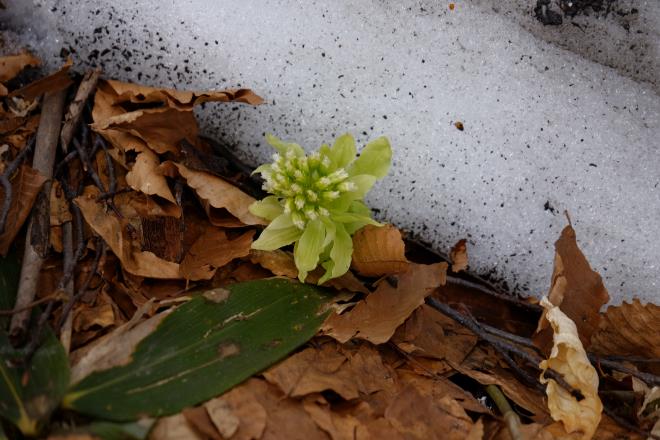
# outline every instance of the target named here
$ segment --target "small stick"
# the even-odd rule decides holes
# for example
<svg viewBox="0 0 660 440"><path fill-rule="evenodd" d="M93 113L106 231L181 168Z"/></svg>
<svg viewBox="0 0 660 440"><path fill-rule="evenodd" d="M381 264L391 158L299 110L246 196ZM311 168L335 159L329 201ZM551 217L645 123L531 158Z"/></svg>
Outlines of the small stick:
<svg viewBox="0 0 660 440"><path fill-rule="evenodd" d="M542 307L536 304L526 302L516 297L500 293L479 283L474 282L448 275L446 278L448 283L463 287L474 289L491 296L493 296L499 299L530 310L540 313L542 312Z"/></svg>
<svg viewBox="0 0 660 440"><path fill-rule="evenodd" d="M48 179L42 190L48 191L51 187L48 183L52 176L57 144L59 139L60 127L66 94L66 88L59 91L46 93L44 99L39 127L37 131L35 152L32 167ZM22 264L15 309L23 308L34 300L36 294L38 278L44 261L33 247L30 240L32 225L32 219L29 225ZM15 313L12 317L9 333L12 344L17 345L23 341L30 319L30 314L28 310Z"/></svg>
<svg viewBox="0 0 660 440"><path fill-rule="evenodd" d="M13 193L13 189L10 182L11 177L25 159L34 146L35 138L33 137L21 151L19 151L13 161L8 164L4 171L0 176L0 184L4 189L5 196L0 213L0 233L4 232L8 215L11 207Z"/></svg>
<svg viewBox="0 0 660 440"><path fill-rule="evenodd" d="M47 296L34 301L22 308L17 310L12 309L6 310L0 310L0 316L7 316L15 314L25 310L30 310L35 307L41 304L54 300L58 300L62 299L61 291Z"/></svg>
<svg viewBox="0 0 660 440"><path fill-rule="evenodd" d="M624 418L615 413L612 409L604 405L603 406L603 412L621 426L627 429L632 432L636 433L647 439L653 439L660 440L660 436L657 435L651 432L645 431L634 425Z"/></svg>
<svg viewBox="0 0 660 440"><path fill-rule="evenodd" d="M592 362L620 372L628 374L637 378L645 382L649 385L654 386L660 385L660 377L651 373L641 372L631 368L629 368L617 362L600 357L594 354L589 353L588 356L591 361Z"/></svg>
<svg viewBox="0 0 660 440"><path fill-rule="evenodd" d="M80 83L73 101L70 104L65 117L60 137L61 148L63 149L64 153L68 153L68 148L77 127L81 120L85 104L96 88L97 83L101 72L99 68L95 70L86 72Z"/></svg>
<svg viewBox="0 0 660 440"><path fill-rule="evenodd" d="M73 225L71 220L63 224L63 259L64 273L58 289L65 293L68 301L72 301L74 294L74 279L73 274L75 267L75 259L73 245ZM66 353L69 353L71 345L72 327L72 314L68 314L63 323L60 335L60 340Z"/></svg>
<svg viewBox="0 0 660 440"><path fill-rule="evenodd" d="M508 401L500 389L495 385L486 385L486 391L490 397L491 397L504 419L510 434L511 440L522 440L523 438L520 428L520 418L511 407Z"/></svg>

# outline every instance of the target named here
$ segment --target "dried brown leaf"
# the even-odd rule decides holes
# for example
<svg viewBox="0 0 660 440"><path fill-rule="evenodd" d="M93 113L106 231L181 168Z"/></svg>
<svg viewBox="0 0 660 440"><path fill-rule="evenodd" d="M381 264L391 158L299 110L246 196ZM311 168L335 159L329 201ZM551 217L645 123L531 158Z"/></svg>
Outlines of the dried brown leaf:
<svg viewBox="0 0 660 440"><path fill-rule="evenodd" d="M15 90L8 94L8 98L21 98L30 103L43 94L49 92L55 92L69 87L73 82L69 76L69 70L72 65L72 61L70 58L59 71L31 83L21 89Z"/></svg>
<svg viewBox="0 0 660 440"><path fill-rule="evenodd" d="M0 57L0 83L5 83L15 77L25 68L29 66L36 67L40 65L40 60L28 52L25 51L18 54L4 56ZM7 94L7 90L0 84L0 96L4 96Z"/></svg>
<svg viewBox="0 0 660 440"><path fill-rule="evenodd" d="M467 269L468 265L467 240L465 239L461 239L453 246L450 252L450 258L452 262L452 272L459 272Z"/></svg>
<svg viewBox="0 0 660 440"><path fill-rule="evenodd" d="M407 438L424 440L431 439L449 439L464 440L472 429L472 421L459 404L449 396L445 396L439 399L433 399L420 393L414 386L407 386L395 397L385 411L385 418L402 434Z"/></svg>
<svg viewBox="0 0 660 440"><path fill-rule="evenodd" d="M630 303L624 303L619 306L610 306L603 315L599 328L592 336L590 349L594 352L605 355L636 356L641 356L649 358L660 358L660 306L649 303L643 305L637 298Z"/></svg>
<svg viewBox="0 0 660 440"><path fill-rule="evenodd" d="M600 308L609 301L609 296L600 276L597 272L593 271L584 255L580 250L577 244L575 231L570 225L565 227L555 245L555 260L550 291L548 296L551 303L558 307L576 324L580 340L585 348L589 347L592 335L598 328L601 319ZM546 354L552 345L552 337L553 333L547 321L542 316L534 341Z"/></svg>
<svg viewBox="0 0 660 440"><path fill-rule="evenodd" d="M139 152L131 169L126 175L126 182L130 187L147 195L157 195L172 203L176 203L175 199L168 185L165 177L157 170L160 163L158 156L141 143L132 143L132 149Z"/></svg>
<svg viewBox="0 0 660 440"><path fill-rule="evenodd" d="M238 237L231 239L227 236L227 231L213 226L209 226L193 245L185 256L179 267L180 271L181 277L188 280L207 280L213 278L217 269L227 264L236 258L247 256L249 254L255 230L251 230L244 233Z"/></svg>
<svg viewBox="0 0 660 440"><path fill-rule="evenodd" d="M329 435L332 440L351 440L355 439L355 434L362 425L358 419L346 411L343 412L333 411L327 401L321 395L311 395L304 399L303 403L303 407L315 423L324 431Z"/></svg>
<svg viewBox="0 0 660 440"><path fill-rule="evenodd" d="M199 434L188 424L183 414L180 413L175 415L159 418L155 424L149 435L149 440L204 440L204 437Z"/></svg>
<svg viewBox="0 0 660 440"><path fill-rule="evenodd" d="M294 279L298 279L298 271L295 265L294 259L291 253L280 250L270 251L251 250L249 255L250 261L267 269L277 276L282 276ZM350 271L340 277L329 280L324 284L339 290L347 290L351 292L369 293L369 291ZM317 283L320 278L323 274L323 269L317 268L309 274L306 280L309 283Z"/></svg>
<svg viewBox="0 0 660 440"><path fill-rule="evenodd" d="M384 365L378 352L366 343L353 350L341 347L335 343L331 342L323 345L319 348L311 347L293 355L263 373L267 381L277 386L286 396L299 397L328 390L332 390L346 400L356 399L361 395L374 393L378 391L394 389L394 382L390 370Z"/></svg>
<svg viewBox="0 0 660 440"><path fill-rule="evenodd" d="M260 388L249 381L243 385L238 386L223 395L204 404L215 426L224 438L234 440L254 440L262 438L267 422L268 415L264 407L255 396L253 390Z"/></svg>
<svg viewBox="0 0 660 440"><path fill-rule="evenodd" d="M178 163L168 161L161 164L159 168L164 175L171 176L178 174L187 181L188 186L192 188L200 198L206 201L215 208L225 209L228 211L245 225L265 225L264 220L251 214L247 208L256 200L233 185L220 178L206 172L192 170Z"/></svg>
<svg viewBox="0 0 660 440"><path fill-rule="evenodd" d="M100 235L120 260L124 269L131 273L139 276L163 279L175 279L180 278L178 264L157 257L153 252L141 250L141 246L127 229L129 224L127 219L118 217L114 213L106 211L104 204L97 202L99 191L96 187L87 186L82 195L76 198L75 202L81 210L85 220L96 233Z"/></svg>
<svg viewBox="0 0 660 440"><path fill-rule="evenodd" d="M376 277L404 272L407 270L409 263L405 256L405 246L399 230L391 225L387 224L381 227L368 225L357 231L353 237L353 251L351 268L363 276Z"/></svg>
<svg viewBox="0 0 660 440"><path fill-rule="evenodd" d="M52 182L50 198L50 226L61 225L64 223L72 221L72 216L69 207L69 203L65 196L64 191L59 182L56 180Z"/></svg>
<svg viewBox="0 0 660 440"><path fill-rule="evenodd" d="M446 359L455 363L461 363L476 345L478 338L472 332L441 313L424 304L416 310L397 330L392 339L395 344L406 353L438 359Z"/></svg>
<svg viewBox="0 0 660 440"><path fill-rule="evenodd" d="M4 256L8 251L11 244L26 220L43 184L46 180L44 176L34 169L27 165L23 164L18 171L10 181L12 188L12 199L6 222L4 231L0 234L0 254ZM0 198L4 203L5 195L4 188L0 186Z"/></svg>
<svg viewBox="0 0 660 440"><path fill-rule="evenodd" d="M396 328L404 322L416 308L423 304L426 297L435 289L445 283L446 277L447 264L443 262L430 265L411 264L406 272L398 276L397 286L393 286L386 280L380 283L376 291L370 294L363 300L357 303L353 309L340 315L334 314L329 317L322 326L321 331L343 343L353 338L365 339L375 344L387 342L395 332Z"/></svg>
<svg viewBox="0 0 660 440"><path fill-rule="evenodd" d="M223 440L223 438L217 430L204 406L189 408L184 409L182 413L187 423L204 438L215 440Z"/></svg>

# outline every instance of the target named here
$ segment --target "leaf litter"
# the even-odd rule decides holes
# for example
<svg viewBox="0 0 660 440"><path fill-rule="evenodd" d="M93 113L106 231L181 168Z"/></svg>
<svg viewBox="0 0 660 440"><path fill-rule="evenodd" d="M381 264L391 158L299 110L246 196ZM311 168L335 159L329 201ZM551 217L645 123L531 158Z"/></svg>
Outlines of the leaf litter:
<svg viewBox="0 0 660 440"><path fill-rule="evenodd" d="M366 226L354 235L351 271L326 283L333 298L319 312L290 318L289 333L295 336L309 322L317 322L304 339L282 352L282 338L263 339L261 349L279 350L288 357L265 369L272 360L223 389L225 394L206 393L202 400L181 394L183 406L167 403L164 413L146 390L143 410L111 409L121 385L100 394L79 384L96 383L104 389L103 375L133 365L149 352L142 340L155 350L166 349L168 325L189 319L182 311L212 304L220 309L247 301L251 291L239 287L252 280L269 283L272 277L296 287L298 274L291 250L259 251L249 248L266 223L247 210L260 194L259 184L243 171L246 167L200 136L192 108L206 101L260 105L264 100L248 89L187 92L101 79L95 85L91 107L81 107L71 146L58 153L46 222L50 229L50 250L38 276L38 295L32 306L36 320L19 355L3 360L12 375L24 367L14 357L30 362L46 356L39 346L45 325L64 339L62 321L71 313L70 383L64 405L89 416L48 415L58 402L49 400L47 413L20 421L21 395L32 390L29 373L20 382L2 382L18 391L13 401L0 386L0 405L11 433L26 427L54 438L96 437L84 422L116 418L128 421L153 417L149 438L276 439L281 438L364 439L380 437L398 439L520 439L657 438L660 415L658 410L660 307L635 301L601 310L610 298L599 274L593 271L578 245L575 231L569 223L558 239L549 293L539 306L536 301L503 294L469 271L467 240L461 240L451 248L449 262L420 253L394 225ZM0 232L0 254L23 248L30 213L46 179L31 167L31 143L45 104L41 96L85 83L68 61L60 71L12 91L11 80L40 61L26 52L0 58L0 94L4 103L0 116L2 228ZM249 346L244 329L234 337L213 342L214 362L234 362ZM225 326L250 324L261 308L249 313L239 310L215 327L203 320L190 321L202 339ZM177 380L173 371L151 386L156 394ZM74 281L74 295L67 300L60 293L68 278ZM203 370L206 377L188 376L194 382L213 384L212 370ZM306 280L314 285L324 273L312 271ZM514 411L514 424L502 415Z"/></svg>

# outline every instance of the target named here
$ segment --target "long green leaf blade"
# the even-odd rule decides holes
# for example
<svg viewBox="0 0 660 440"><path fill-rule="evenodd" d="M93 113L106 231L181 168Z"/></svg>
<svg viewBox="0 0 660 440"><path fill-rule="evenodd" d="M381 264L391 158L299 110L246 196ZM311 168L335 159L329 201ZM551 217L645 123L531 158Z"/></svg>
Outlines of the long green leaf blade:
<svg viewBox="0 0 660 440"><path fill-rule="evenodd" d="M275 362L312 337L324 319L323 306L329 299L316 287L281 279L270 279L235 284L220 292L216 290L196 297L180 307L162 321L156 330L138 344L128 364L93 373L77 382L65 398L65 406L75 410L109 420L122 421L133 420L146 415L160 416L177 412L186 407L200 403L224 392Z"/></svg>

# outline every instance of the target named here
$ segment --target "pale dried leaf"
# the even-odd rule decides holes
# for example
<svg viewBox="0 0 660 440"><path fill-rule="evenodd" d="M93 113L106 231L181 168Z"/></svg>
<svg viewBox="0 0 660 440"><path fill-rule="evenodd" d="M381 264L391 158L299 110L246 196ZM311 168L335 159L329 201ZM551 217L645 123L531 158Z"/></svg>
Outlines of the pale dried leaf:
<svg viewBox="0 0 660 440"><path fill-rule="evenodd" d="M264 220L251 214L248 209L251 204L255 202L255 199L228 182L207 172L191 170L183 165L175 162L168 161L161 164L160 169L163 174L170 176L175 172L187 181L188 186L192 188L200 198L207 201L215 208L222 208L228 211L245 225L262 225L266 224Z"/></svg>
<svg viewBox="0 0 660 440"><path fill-rule="evenodd" d="M660 306L651 303L643 304L636 298L630 303L624 303L619 306L610 306L603 315L599 329L592 337L592 343L591 350L597 353L605 355L636 356L642 356L650 358L660 358Z"/></svg>
<svg viewBox="0 0 660 440"><path fill-rule="evenodd" d="M82 195L76 198L75 202L81 210L85 220L96 233L100 235L120 260L124 269L133 274L145 277L164 279L175 279L180 278L178 264L157 257L154 253L147 251L141 251L140 243L133 243L126 230L126 219L117 217L114 213L108 212L104 209L104 204L97 202L96 198L99 194L98 188L86 187Z"/></svg>
<svg viewBox="0 0 660 440"><path fill-rule="evenodd" d="M347 413L340 413L332 410L326 400L321 395L314 395L308 397L303 400L303 407L315 423L324 431L329 435L332 440L354 440L356 431L363 425L358 419L352 415Z"/></svg>
<svg viewBox="0 0 660 440"><path fill-rule="evenodd" d="M461 239L453 246L450 252L450 257L452 264L452 272L459 272L467 269L468 265L467 243L467 239Z"/></svg>
<svg viewBox="0 0 660 440"><path fill-rule="evenodd" d="M404 272L408 267L409 263L405 256L405 246L399 230L391 225L387 224L381 227L368 225L357 231L353 237L353 251L351 267L361 275L372 277L376 277Z"/></svg>
<svg viewBox="0 0 660 440"><path fill-rule="evenodd" d="M213 278L217 269L227 264L236 258L247 256L249 254L255 230L250 230L231 240L227 236L226 231L210 225L205 232L198 238L189 250L180 264L180 273L183 278L189 280L207 280Z"/></svg>
<svg viewBox="0 0 660 440"><path fill-rule="evenodd" d="M343 343L353 338L365 339L375 344L385 343L391 338L397 327L403 323L415 309L424 303L424 299L436 288L445 284L447 264L443 262L430 265L411 264L406 272L398 276L396 287L386 281L381 282L376 291L370 294L363 300L357 303L353 309L340 315L334 314L330 316L322 326L321 331Z"/></svg>
<svg viewBox="0 0 660 440"><path fill-rule="evenodd" d="M175 415L159 418L149 435L149 440L204 440L204 438L195 431L187 422L185 417L181 413Z"/></svg>
<svg viewBox="0 0 660 440"><path fill-rule="evenodd" d="M561 309L543 298L541 304L545 310L544 314L554 331L552 352L549 359L542 361L540 365L542 372L540 376L540 381L547 385L548 407L554 420L561 421L568 434L580 433L578 438L585 439L591 439L599 424L603 407L598 395L599 378L597 372L590 362L579 338L576 325ZM563 376L567 383L582 393L585 398L579 401L553 379L546 379L543 374L547 368L552 368Z"/></svg>
<svg viewBox="0 0 660 440"><path fill-rule="evenodd" d="M157 170L160 163L158 156L152 151L144 146L134 142L131 147L136 151L140 151L130 171L126 175L126 182L130 187L147 195L157 195L173 203L177 203L167 183L166 178Z"/></svg>
<svg viewBox="0 0 660 440"><path fill-rule="evenodd" d="M204 405L207 409L212 420L218 430L225 438L235 440L253 440L261 438L266 426L268 415L265 408L253 394L254 386L249 382L236 387L219 397L211 400Z"/></svg>

